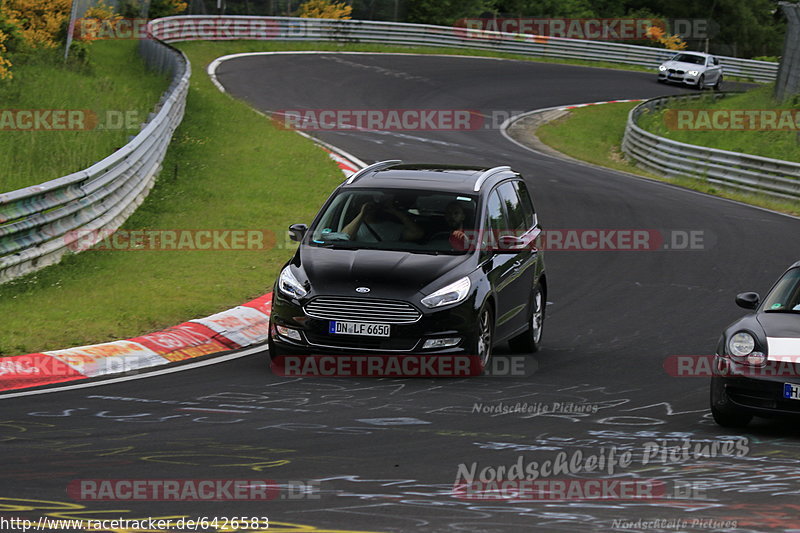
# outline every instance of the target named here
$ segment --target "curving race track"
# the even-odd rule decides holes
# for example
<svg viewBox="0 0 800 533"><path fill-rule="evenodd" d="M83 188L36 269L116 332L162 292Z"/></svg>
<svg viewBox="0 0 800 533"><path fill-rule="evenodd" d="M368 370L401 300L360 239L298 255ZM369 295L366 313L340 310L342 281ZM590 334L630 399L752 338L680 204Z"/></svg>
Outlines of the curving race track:
<svg viewBox="0 0 800 533"><path fill-rule="evenodd" d="M712 354L721 329L741 313L732 300L740 290L764 291L800 250L800 220L647 180L641 180L532 153L507 141L496 127L461 132L327 132L318 136L366 161L395 158L408 161L490 165L509 164L525 176L532 187L540 220L547 229L637 229L702 232L704 245L700 251L548 251L549 303L543 350L534 357L536 371L524 376L440 380L418 379L289 379L271 375L261 354L165 376L0 402L3 463L0 516L40 517L269 516L272 531L492 532L637 530L636 520L661 520L650 531L716 530L695 520L736 520L739 531L781 531L797 526L800 448L797 431L784 422L758 421L741 434L723 431L710 420L707 408L707 378L672 378L662 366L669 356ZM645 98L685 89L660 86L650 74L513 61L453 57L322 53L253 56L223 62L216 74L228 92L263 111L294 109L473 109L487 115L611 99ZM632 465L616 468L611 477L665 481L665 497L645 500L473 501L452 496L458 464L492 466L554 459L559 452L608 455L611 449L634 452ZM77 501L65 491L71 480L84 479L270 479L282 484L311 481L312 498L283 491L275 501L179 502ZM735 441L744 436L738 456L656 458L642 465L645 447ZM474 413L475 403L494 406L581 403L596 407L596 413ZM684 484L694 482L694 493L686 493ZM583 479L599 477L596 473L572 476Z"/></svg>

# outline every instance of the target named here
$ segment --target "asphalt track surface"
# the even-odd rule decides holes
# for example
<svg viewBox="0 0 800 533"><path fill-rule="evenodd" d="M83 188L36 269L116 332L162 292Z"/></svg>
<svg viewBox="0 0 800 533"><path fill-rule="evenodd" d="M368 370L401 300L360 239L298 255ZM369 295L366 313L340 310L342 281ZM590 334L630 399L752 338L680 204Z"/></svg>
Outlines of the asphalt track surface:
<svg viewBox="0 0 800 533"><path fill-rule="evenodd" d="M463 132L325 132L319 137L367 161L396 158L408 161L490 165L509 164L525 176L533 190L540 220L546 229L647 229L703 232L702 250L546 252L550 291L543 351L528 358L529 375L462 379L290 379L272 375L262 354L171 375L92 388L0 401L2 458L0 517L197 517L268 516L274 531L492 532L644 530L638 519L664 521L650 524L649 531L724 531L696 520L735 520L738 531L781 531L799 527L800 435L791 422L758 420L745 431L722 430L709 419L707 378L672 378L662 366L669 356L712 354L721 329L741 314L732 297L743 289L764 292L784 268L799 257L800 220L673 187L538 155L510 143L495 127ZM223 62L217 75L229 92L263 111L287 109L467 109L513 113L558 105L686 92L684 88L659 85L650 74L534 63L446 57L324 54L250 57ZM473 501L452 496L458 465L499 466L553 460L559 452L609 456L610 450L633 452L632 464L604 474L579 472L554 478L664 480L665 497L645 500ZM65 489L75 479L209 479L311 481L312 498L293 498L286 489L274 501L178 502L73 500ZM655 458L643 465L645 447L721 442L747 438L739 456ZM476 404L546 406L571 403L594 406L596 413L475 413ZM501 346L497 360L511 357ZM685 483L696 483L687 495Z"/></svg>

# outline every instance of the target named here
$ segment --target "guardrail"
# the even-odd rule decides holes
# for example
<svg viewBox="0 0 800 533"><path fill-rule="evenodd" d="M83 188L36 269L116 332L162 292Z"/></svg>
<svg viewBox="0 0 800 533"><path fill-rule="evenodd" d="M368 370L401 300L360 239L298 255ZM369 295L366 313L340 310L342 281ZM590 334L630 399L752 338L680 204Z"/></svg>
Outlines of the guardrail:
<svg viewBox="0 0 800 533"><path fill-rule="evenodd" d="M354 20L308 19L285 17L226 16L198 16L167 17L153 21L152 30L156 37L166 42L193 40L262 40L329 41L345 43L371 43L408 46L433 46L493 51L551 58L576 59L597 62L627 64L654 68L673 56L676 52L658 48L617 43L508 33L430 25ZM777 63L718 56L726 74L766 82L776 80L778 69Z"/></svg>
<svg viewBox="0 0 800 533"><path fill-rule="evenodd" d="M622 145L623 152L642 166L655 173L671 177L680 176L695 178L730 188L767 195L776 198L796 200L800 198L800 164L791 162L682 143L650 133L638 126L638 120L645 113L657 112L676 100L699 99L703 95L690 95L659 97L648 100L633 108L629 114ZM724 98L727 93L716 93L715 98Z"/></svg>
<svg viewBox="0 0 800 533"><path fill-rule="evenodd" d="M0 284L57 262L69 251L93 244L122 224L142 202L152 187L173 133L182 120L189 83L190 66L186 57L174 48L150 39L140 41L140 51L149 67L172 76L172 82L139 134L120 150L84 170L34 186L0 194Z"/></svg>

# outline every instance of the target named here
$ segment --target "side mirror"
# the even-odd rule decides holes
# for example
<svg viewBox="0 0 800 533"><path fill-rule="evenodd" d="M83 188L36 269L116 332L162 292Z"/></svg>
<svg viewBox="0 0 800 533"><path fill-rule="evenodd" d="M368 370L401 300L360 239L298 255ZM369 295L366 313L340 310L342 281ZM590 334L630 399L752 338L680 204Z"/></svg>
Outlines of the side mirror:
<svg viewBox="0 0 800 533"><path fill-rule="evenodd" d="M507 250L517 250L521 249L525 246L525 242L522 238L512 235L503 235L499 237L499 245L500 251Z"/></svg>
<svg viewBox="0 0 800 533"><path fill-rule="evenodd" d="M760 297L758 293L752 292L745 292L737 295L735 301L738 306L747 309L756 309L758 306L760 301Z"/></svg>
<svg viewBox="0 0 800 533"><path fill-rule="evenodd" d="M297 242L301 242L304 236L308 229L308 226L305 224L294 224L289 227L290 237L291 240Z"/></svg>

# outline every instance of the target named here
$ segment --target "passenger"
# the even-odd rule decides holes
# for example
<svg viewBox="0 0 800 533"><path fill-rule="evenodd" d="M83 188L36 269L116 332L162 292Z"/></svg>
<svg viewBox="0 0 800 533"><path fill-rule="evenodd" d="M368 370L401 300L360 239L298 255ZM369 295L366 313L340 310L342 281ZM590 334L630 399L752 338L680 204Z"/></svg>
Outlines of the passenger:
<svg viewBox="0 0 800 533"><path fill-rule="evenodd" d="M461 204L457 200L449 203L446 207L444 216L449 228L450 234L448 239L454 250L466 250L469 245L469 239L465 231L464 226L466 214Z"/></svg>

